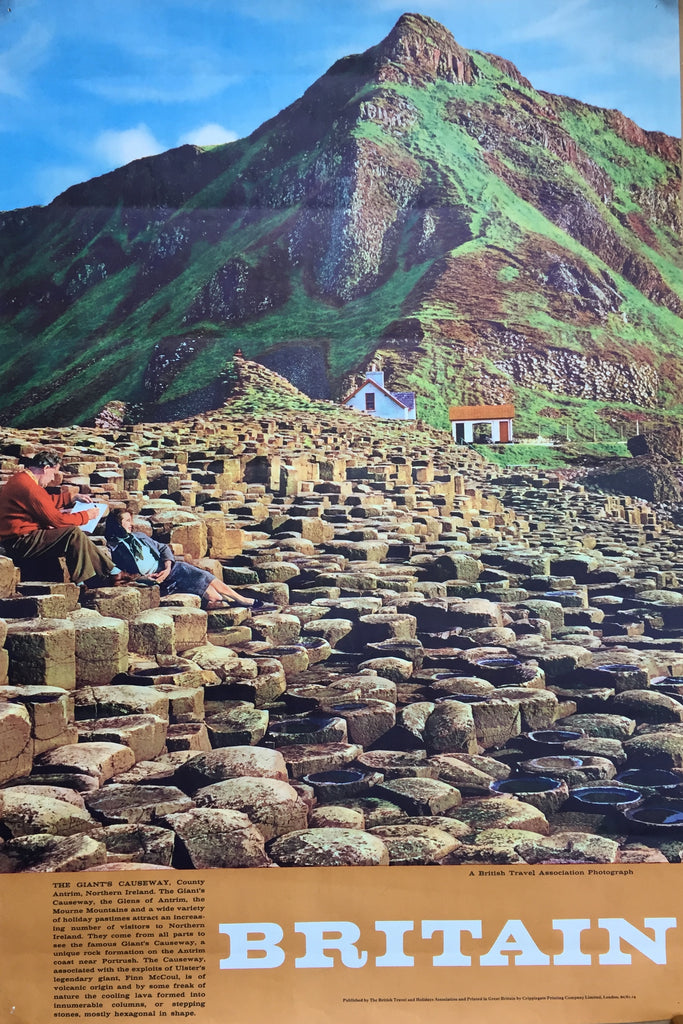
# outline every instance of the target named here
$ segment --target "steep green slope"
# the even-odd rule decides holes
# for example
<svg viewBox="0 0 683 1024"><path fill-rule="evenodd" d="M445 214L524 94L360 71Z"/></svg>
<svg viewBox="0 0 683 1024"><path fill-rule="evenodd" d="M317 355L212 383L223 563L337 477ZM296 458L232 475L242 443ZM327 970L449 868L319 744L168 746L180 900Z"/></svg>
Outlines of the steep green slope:
<svg viewBox="0 0 683 1024"><path fill-rule="evenodd" d="M156 404L199 391L216 380L237 348L252 359L305 344L322 354L326 390L339 398L372 357L382 361L391 389L418 391L418 414L436 426L447 426L450 403L516 401L519 428L550 433L570 422L578 435L612 434L630 418L678 413L683 371L683 276L680 268L678 140L642 131L620 114L535 91L512 65L498 57L464 51L436 21L406 14L384 41L365 54L340 61L299 100L245 140L204 151L185 146L74 187L45 209L17 211L0 218L0 359L4 372L0 417L17 425L85 420L111 399Z"/></svg>

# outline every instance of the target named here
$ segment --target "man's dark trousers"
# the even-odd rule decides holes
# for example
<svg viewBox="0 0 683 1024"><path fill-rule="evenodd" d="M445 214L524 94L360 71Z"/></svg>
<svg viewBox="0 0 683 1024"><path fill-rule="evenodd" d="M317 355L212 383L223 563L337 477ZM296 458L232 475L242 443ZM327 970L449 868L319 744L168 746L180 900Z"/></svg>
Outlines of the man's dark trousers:
<svg viewBox="0 0 683 1024"><path fill-rule="evenodd" d="M84 582L96 576L107 576L115 566L106 553L100 548L78 527L64 527L62 528L40 529L21 535L4 539L3 543L9 556L21 562L37 560L45 556L64 557L70 578L75 583Z"/></svg>

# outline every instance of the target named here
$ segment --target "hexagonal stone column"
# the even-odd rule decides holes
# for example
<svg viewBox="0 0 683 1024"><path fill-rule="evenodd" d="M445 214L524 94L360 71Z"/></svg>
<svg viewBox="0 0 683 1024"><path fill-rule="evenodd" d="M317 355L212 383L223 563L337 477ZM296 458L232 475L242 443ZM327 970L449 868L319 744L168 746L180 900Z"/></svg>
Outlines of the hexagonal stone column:
<svg viewBox="0 0 683 1024"><path fill-rule="evenodd" d="M0 690L0 699L5 699L15 705L22 706L28 712L31 724L31 735L33 742L33 756L67 743L77 742L77 734L73 724L74 715L73 695L64 690L53 687L7 687Z"/></svg>
<svg viewBox="0 0 683 1024"><path fill-rule="evenodd" d="M389 854L387 848L379 837L356 829L340 828L316 828L293 832L276 840L269 849L275 861L283 866L299 867L322 866L352 866L389 865Z"/></svg>
<svg viewBox="0 0 683 1024"><path fill-rule="evenodd" d="M176 866L200 869L215 867L266 867L270 862L265 852L263 835L250 821L246 814L225 808L202 807L179 813L159 817L160 824L172 828L176 835Z"/></svg>
<svg viewBox="0 0 683 1024"><path fill-rule="evenodd" d="M267 841L286 833L307 828L307 807L296 791L286 782L276 779L247 777L223 781L201 789L195 795L196 805L231 809L245 813Z"/></svg>
<svg viewBox="0 0 683 1024"><path fill-rule="evenodd" d="M16 592L16 586L19 580L19 572L10 558L4 556L0 556L0 599L8 598Z"/></svg>
<svg viewBox="0 0 683 1024"><path fill-rule="evenodd" d="M134 617L129 624L129 651L142 656L156 657L158 655L174 655L176 651L174 618L164 609L151 609L142 612Z"/></svg>
<svg viewBox="0 0 683 1024"><path fill-rule="evenodd" d="M0 708L0 785L14 778L19 778L31 773L33 759L33 743L31 737L31 724L28 712L23 706L11 703L1 703Z"/></svg>
<svg viewBox="0 0 683 1024"><path fill-rule="evenodd" d="M164 605L164 614L173 619L175 630L175 640L176 650L180 652L187 649L203 644L206 639L208 618L207 613L198 608L186 607L176 607Z"/></svg>
<svg viewBox="0 0 683 1024"><path fill-rule="evenodd" d="M80 684L101 685L109 684L116 674L126 672L128 667L128 622L117 618L105 617L93 610L82 609L71 614L70 618L75 628L76 683Z"/></svg>
<svg viewBox="0 0 683 1024"><path fill-rule="evenodd" d="M57 619L16 620L8 625L7 648L9 652L9 680L12 685L45 685L73 689L76 683L75 630L72 621Z"/></svg>
<svg viewBox="0 0 683 1024"><path fill-rule="evenodd" d="M41 766L94 777L100 785L114 776L131 768L135 762L135 755L129 747L122 744L109 742L81 742L60 747L40 756L39 761Z"/></svg>
<svg viewBox="0 0 683 1024"><path fill-rule="evenodd" d="M83 741L107 742L125 745L133 751L136 762L142 760L151 760L158 756L164 749L168 724L166 720L152 714L142 714L138 715L126 715L114 718L87 720L78 723L78 735Z"/></svg>
<svg viewBox="0 0 683 1024"><path fill-rule="evenodd" d="M85 590L81 597L81 604L85 607L97 610L102 616L123 619L129 621L135 618L143 608L143 588L128 586L122 586L114 589L102 588L90 590ZM145 601L149 595L144 594Z"/></svg>
<svg viewBox="0 0 683 1024"><path fill-rule="evenodd" d="M92 829L96 825L95 821L85 809L70 801L57 798L51 793L44 792L48 787L33 786L35 787L10 787L0 792L0 822L4 835L13 837L41 833L48 833L52 835L71 835Z"/></svg>
<svg viewBox="0 0 683 1024"><path fill-rule="evenodd" d="M454 752L477 753L478 746L471 706L455 701L445 701L437 706L427 720L425 731L425 736L428 752L432 754Z"/></svg>

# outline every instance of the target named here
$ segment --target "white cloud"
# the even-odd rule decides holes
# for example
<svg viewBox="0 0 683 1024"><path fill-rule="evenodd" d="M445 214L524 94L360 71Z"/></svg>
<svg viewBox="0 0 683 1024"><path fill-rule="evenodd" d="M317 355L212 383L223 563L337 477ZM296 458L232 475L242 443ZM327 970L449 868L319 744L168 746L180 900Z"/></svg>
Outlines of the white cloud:
<svg viewBox="0 0 683 1024"><path fill-rule="evenodd" d="M628 3L622 20L615 24L615 12L619 10L611 1L600 6L591 0L557 0L545 17L525 21L504 31L502 44L537 44L537 52L544 53L545 60L554 45L563 56L556 64L555 80L561 78L562 63L567 67L569 81L578 83L573 90L585 98L586 83L595 78L616 83L630 71L636 72L640 70L657 79L677 78L680 73L678 31L655 30L645 34L634 33L628 14ZM526 66L525 74L538 85ZM630 0L632 13L636 0ZM558 90L567 92L567 85ZM666 15L658 19L660 24Z"/></svg>
<svg viewBox="0 0 683 1024"><path fill-rule="evenodd" d="M178 140L178 145L188 144L199 146L207 146L218 145L235 141L238 137L235 132L225 128L221 125L217 123L207 123L191 130L183 134Z"/></svg>
<svg viewBox="0 0 683 1024"><path fill-rule="evenodd" d="M593 23L598 11L590 7L589 0L571 0L559 4L546 16L538 19L534 18L506 32L506 38L514 41L557 40L564 42L589 31L589 26Z"/></svg>
<svg viewBox="0 0 683 1024"><path fill-rule="evenodd" d="M621 53L624 59L643 68L657 77L663 78L676 77L680 74L680 61L678 35L673 32L667 36L654 36L642 38L639 42L622 48Z"/></svg>
<svg viewBox="0 0 683 1024"><path fill-rule="evenodd" d="M25 96L28 77L44 63L52 38L51 34L43 25L33 23L15 43L0 53L0 94L21 98Z"/></svg>
<svg viewBox="0 0 683 1024"><path fill-rule="evenodd" d="M97 156L106 163L107 168L118 167L139 158L154 155L164 151L167 147L158 141L147 126L141 123L136 127L119 131L111 130L105 130L98 135L94 143L94 150Z"/></svg>
<svg viewBox="0 0 683 1024"><path fill-rule="evenodd" d="M240 80L239 76L226 74L203 69L197 69L181 75L169 72L163 73L153 79L147 76L136 75L114 78L81 80L79 84L83 89L99 97L122 103L165 103L194 102L207 99L219 94Z"/></svg>

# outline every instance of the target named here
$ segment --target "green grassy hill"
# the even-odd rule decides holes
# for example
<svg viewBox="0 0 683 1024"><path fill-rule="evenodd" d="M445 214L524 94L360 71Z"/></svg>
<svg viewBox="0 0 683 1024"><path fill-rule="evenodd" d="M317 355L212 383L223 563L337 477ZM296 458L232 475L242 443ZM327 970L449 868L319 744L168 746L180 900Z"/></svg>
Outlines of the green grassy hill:
<svg viewBox="0 0 683 1024"><path fill-rule="evenodd" d="M205 150L184 146L71 188L47 207L0 213L0 359L3 369L0 421L23 425L85 421L113 398L153 406L210 390L239 348L248 359L296 363L301 390L341 397L372 359L380 360L390 389L418 391L418 416L445 428L450 404L515 401L518 431L563 433L569 423L576 437L614 439L635 420L681 417L683 274L679 258L679 140L643 131L619 113L536 91L508 61L463 49L438 22L405 14L385 40L364 54L342 59L297 101L246 139Z"/></svg>

